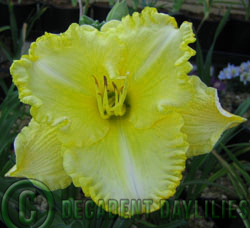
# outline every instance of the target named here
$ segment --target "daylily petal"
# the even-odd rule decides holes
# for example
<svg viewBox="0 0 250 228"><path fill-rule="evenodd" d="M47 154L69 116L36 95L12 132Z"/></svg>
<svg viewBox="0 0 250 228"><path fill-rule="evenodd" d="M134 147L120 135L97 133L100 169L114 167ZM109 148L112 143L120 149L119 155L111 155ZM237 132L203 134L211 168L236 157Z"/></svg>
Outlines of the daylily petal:
<svg viewBox="0 0 250 228"><path fill-rule="evenodd" d="M125 67L130 74L129 88L127 102L130 108L129 117L135 127L148 127L156 120L166 115L168 110L175 110L183 114L185 121L183 132L188 135L188 141L191 145L187 156L191 156L210 152L216 142L219 138L223 131L244 121L244 118L229 114L220 107L215 89L208 88L200 82L195 83L195 79L190 79L187 75L191 68L190 64L187 60L196 53L187 45L195 41L191 23L185 22L178 29L174 18L167 15L157 13L156 9L150 8L145 8L141 14L134 13L132 17L128 16L123 18L122 22L112 21L103 26L102 30L109 32L116 32L121 40L126 44L127 52L127 64Z"/></svg>
<svg viewBox="0 0 250 228"><path fill-rule="evenodd" d="M188 61L196 52L187 45L195 41L191 23L185 22L178 28L175 19L169 15L158 13L156 9L146 7L141 14L135 13L131 16L124 17L121 22L115 21L109 22L103 26L102 31L109 33L114 32L126 46L126 61L123 66L130 78L128 94L128 101L131 109L130 114L130 119L136 127L148 127L155 121L163 117L159 110L162 102L167 102L173 105L180 105L185 103L191 98L192 94L185 93L188 89L188 84L183 77L193 68Z"/></svg>
<svg viewBox="0 0 250 228"><path fill-rule="evenodd" d="M21 60L15 61L11 68L11 72L14 82L18 88L21 101L32 106L31 112L33 117L39 122L43 121L56 122L68 119L71 125L67 137L63 137L63 141L75 142L80 145L83 143L92 143L101 138L108 132L108 121L101 118L97 107L95 85L93 76L116 75L120 74L118 65L122 64L121 44L112 34L102 33L90 26L80 26L73 23L65 33L58 35L47 33L32 44L28 55L21 58Z"/></svg>
<svg viewBox="0 0 250 228"><path fill-rule="evenodd" d="M38 180L42 182L48 186L51 190L62 189L66 187L71 183L71 179L64 170L63 165L63 160L61 154L61 144L56 136L57 126L53 127L45 124L38 124L32 119L28 127L23 128L21 132L15 140L14 145L16 156L16 164L5 176L20 177L25 177Z"/></svg>
<svg viewBox="0 0 250 228"><path fill-rule="evenodd" d="M167 199L173 195L182 177L182 172L185 166L186 154L188 145L185 141L185 136L180 130L183 124L183 120L180 114L174 113L170 113L163 119L158 121L150 129L136 129L128 120L120 119L114 119L108 134L101 140L89 146L81 148L66 148L64 154L64 167L66 171L72 178L74 184L81 187L86 195L90 196L96 203L100 205L100 200L105 200L104 208L108 211L108 200L112 199L117 200L120 208L120 200L124 199L129 200L129 208L132 199L139 200L148 199L152 199L153 203L150 208L151 212L160 208L160 199ZM118 213L122 216L126 216L120 210L122 207L117 212L113 211L113 213ZM141 213L146 212L143 206ZM131 217L131 209L127 214Z"/></svg>
<svg viewBox="0 0 250 228"><path fill-rule="evenodd" d="M193 87L193 92L195 95L191 101L185 105L174 110L179 112L184 119L185 123L182 130L187 136L187 140L190 146L187 155L189 157L206 153L210 152L215 144L218 140L223 132L227 129L236 126L241 123L247 120L246 119L236 115L234 115L226 111L221 107L217 94L217 90L213 88L207 86L196 76L189 77L189 82ZM166 105L167 109L173 110Z"/></svg>

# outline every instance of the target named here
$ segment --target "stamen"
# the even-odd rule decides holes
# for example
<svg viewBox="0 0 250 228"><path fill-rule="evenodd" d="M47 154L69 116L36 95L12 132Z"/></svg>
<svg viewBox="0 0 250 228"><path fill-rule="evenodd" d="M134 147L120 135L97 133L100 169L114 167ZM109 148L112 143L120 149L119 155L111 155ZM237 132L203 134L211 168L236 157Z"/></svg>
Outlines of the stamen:
<svg viewBox="0 0 250 228"><path fill-rule="evenodd" d="M117 86L114 81L111 82L113 86L113 88L108 88L108 81L106 76L103 76L103 83L104 87L102 91L103 91L102 93L97 79L94 75L95 84L97 101L98 109L102 118L107 119L111 116L113 115L117 116L121 116L125 114L126 110L126 107L124 103L126 98L128 87L128 81L127 77L123 77L120 79L119 77L119 80L124 80L124 85L122 86L118 89ZM108 90L110 89L111 91Z"/></svg>
<svg viewBox="0 0 250 228"><path fill-rule="evenodd" d="M105 75L104 78L104 86L107 87L107 79Z"/></svg>
<svg viewBox="0 0 250 228"><path fill-rule="evenodd" d="M103 101L103 106L104 110L108 113L106 114L109 114L109 102L108 97L107 86L106 84L104 88Z"/></svg>
<svg viewBox="0 0 250 228"><path fill-rule="evenodd" d="M98 87L98 82L95 76L93 76L93 77L95 81L95 83Z"/></svg>
<svg viewBox="0 0 250 228"><path fill-rule="evenodd" d="M114 82L112 82L113 88L114 86L115 98L115 107L117 105L119 101L119 97L117 88Z"/></svg>
<svg viewBox="0 0 250 228"><path fill-rule="evenodd" d="M121 96L119 102L121 106L124 102L127 94L128 86L128 81L126 77L124 85L122 88L121 93L120 91Z"/></svg>
<svg viewBox="0 0 250 228"><path fill-rule="evenodd" d="M102 94L100 92L98 82L96 78L94 77L96 76L93 76L95 81L96 94L98 109L102 118L106 119L110 118L104 114L104 111L102 101Z"/></svg>

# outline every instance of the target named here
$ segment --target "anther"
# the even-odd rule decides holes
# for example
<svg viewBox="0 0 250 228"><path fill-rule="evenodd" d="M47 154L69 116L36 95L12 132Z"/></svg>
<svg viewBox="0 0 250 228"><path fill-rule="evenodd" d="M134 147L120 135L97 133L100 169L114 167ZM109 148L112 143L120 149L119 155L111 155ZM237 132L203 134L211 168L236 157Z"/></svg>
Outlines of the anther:
<svg viewBox="0 0 250 228"><path fill-rule="evenodd" d="M107 79L105 75L104 78L104 86L107 87Z"/></svg>
<svg viewBox="0 0 250 228"><path fill-rule="evenodd" d="M117 90L117 88L114 82L112 82L112 84L115 90Z"/></svg>
<svg viewBox="0 0 250 228"><path fill-rule="evenodd" d="M95 81L95 83L98 87L98 82L95 76L93 75L92 75Z"/></svg>

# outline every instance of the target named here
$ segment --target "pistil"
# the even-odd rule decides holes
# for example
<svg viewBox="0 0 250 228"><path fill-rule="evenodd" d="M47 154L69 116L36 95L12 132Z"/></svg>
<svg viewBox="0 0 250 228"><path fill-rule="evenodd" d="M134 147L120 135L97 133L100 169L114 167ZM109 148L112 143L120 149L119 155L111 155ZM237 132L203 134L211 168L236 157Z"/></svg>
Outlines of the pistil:
<svg viewBox="0 0 250 228"><path fill-rule="evenodd" d="M128 82L127 77L123 77L124 83L119 89L117 85L116 85L114 81L111 81L112 86L109 86L108 81L106 76L103 77L103 90L101 90L101 86L95 76L94 76L96 91L97 103L100 114L103 119L107 119L111 117L112 116L122 116L125 114L126 110L125 100L126 98L128 87Z"/></svg>

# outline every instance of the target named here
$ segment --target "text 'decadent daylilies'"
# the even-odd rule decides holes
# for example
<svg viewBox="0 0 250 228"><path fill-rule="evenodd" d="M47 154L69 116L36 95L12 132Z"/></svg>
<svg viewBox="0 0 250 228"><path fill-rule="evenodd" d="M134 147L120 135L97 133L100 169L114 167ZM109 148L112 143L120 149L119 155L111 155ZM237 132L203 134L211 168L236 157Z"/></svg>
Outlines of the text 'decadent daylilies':
<svg viewBox="0 0 250 228"><path fill-rule="evenodd" d="M192 67L188 60L196 53L187 45L195 41L191 23L185 22L178 28L175 18L157 12L155 8L145 8L142 12L125 17L120 21L111 21L105 24L100 31L90 26L71 25L65 33L58 35L47 33L32 44L29 53L13 63L11 70L14 82L18 89L21 102L31 105L32 120L28 127L24 128L15 141L16 164L7 174L11 176L34 178L44 182L52 190L67 187L72 181L75 186L82 188L83 192L97 203L102 199L106 203L110 199L118 200L119 209L113 213L131 216L130 204L127 205L128 212L119 211L121 199L136 200L153 199L150 212L160 209L160 200L173 196L180 182L187 158L193 156L210 152L224 130L237 125L244 121L242 117L231 114L222 109L219 102L216 89L207 87L197 76L186 76ZM142 205L141 214L147 209ZM108 211L107 203L104 207Z"/></svg>

